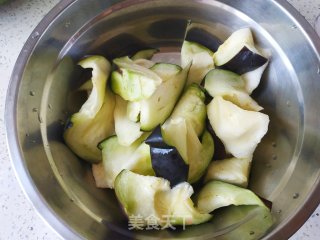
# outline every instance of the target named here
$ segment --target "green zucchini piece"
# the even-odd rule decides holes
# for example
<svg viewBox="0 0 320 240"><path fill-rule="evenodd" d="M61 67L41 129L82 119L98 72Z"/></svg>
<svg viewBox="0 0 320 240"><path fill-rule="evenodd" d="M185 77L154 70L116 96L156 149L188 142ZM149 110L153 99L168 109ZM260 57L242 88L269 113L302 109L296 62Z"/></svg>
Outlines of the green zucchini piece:
<svg viewBox="0 0 320 240"><path fill-rule="evenodd" d="M237 206L242 205L254 205L261 206L267 208L258 196L257 196L251 191L247 189L243 188L227 183L219 181L213 180L205 184L205 185L196 196L196 205L200 212L205 213L210 213L219 208L228 206L233 205Z"/></svg>
<svg viewBox="0 0 320 240"><path fill-rule="evenodd" d="M120 144L117 136L113 136L100 143L99 146L102 150L102 157L103 159L99 166L93 165L93 174L95 178L97 186L103 188L114 188L114 182L118 174L124 169L132 170L134 172L144 175L154 175L152 168L150 154L150 149L148 145L143 142L147 136L146 134L140 138L133 143L129 146L124 146ZM101 175L103 178L101 179Z"/></svg>
<svg viewBox="0 0 320 240"><path fill-rule="evenodd" d="M193 83L201 84L199 83L201 83L203 79L210 70L214 68L214 62L213 55L214 53L209 49L199 44L194 42L190 42L185 40L183 43L181 51L181 66L184 67L188 65L191 61L192 64L188 75L187 86Z"/></svg>
<svg viewBox="0 0 320 240"><path fill-rule="evenodd" d="M246 85L245 81L241 77L241 76L230 71L221 69L213 69L207 74L205 78L205 82L204 86L208 93L213 97L217 96L221 96L225 99L230 101L242 108L246 110L259 111L264 109L255 102L249 95L246 91Z"/></svg>
<svg viewBox="0 0 320 240"><path fill-rule="evenodd" d="M79 65L85 68L92 68L92 90L86 102L82 106L78 113L73 114L70 119L63 136L66 143L75 154L87 161L93 163L101 162L101 152L97 147L98 143L110 135L114 134L114 126L113 115L115 103L115 97L113 93L106 88L107 79L110 72L110 64L104 57L98 56L91 56L79 62Z"/></svg>
<svg viewBox="0 0 320 240"><path fill-rule="evenodd" d="M129 106L129 102L124 100L120 96L116 96L116 104L114 112L115 130L119 143L120 144L124 146L129 146L140 137L143 133L140 129L140 124L139 122L135 122L128 118L127 113L127 107Z"/></svg>
<svg viewBox="0 0 320 240"><path fill-rule="evenodd" d="M229 159L218 160L212 161L210 165L208 167L207 172L205 178L205 182L207 182L211 180L217 180L225 182L246 188L248 184L248 181L251 163L251 159L247 158L227 158Z"/></svg>
<svg viewBox="0 0 320 240"><path fill-rule="evenodd" d="M140 59L145 59L150 60L153 56L156 53L160 51L157 49L146 49L144 50L138 51L138 52L134 54L131 58L133 61Z"/></svg>
<svg viewBox="0 0 320 240"><path fill-rule="evenodd" d="M170 225L194 225L209 221L213 215L205 213L200 213L194 206L191 196L194 192L192 186L186 182L182 182L171 189L158 191L155 195L155 201L154 205L157 213L162 223L167 223L169 217Z"/></svg>
<svg viewBox="0 0 320 240"><path fill-rule="evenodd" d="M269 60L265 57L255 48L252 34L250 28L244 28L234 32L229 37L217 50L214 55L214 61L216 66L220 66L221 68L226 69L241 75L242 74L252 71L262 66Z"/></svg>
<svg viewBox="0 0 320 240"><path fill-rule="evenodd" d="M124 210L128 217L133 216L140 216L144 220L143 225L147 225L146 218L152 217L157 217L158 215L155 208L155 194L159 191L163 191L170 190L170 186L169 181L165 180L166 179L150 176L143 176L132 172L128 170L123 170L116 178L114 186L116 195Z"/></svg>
<svg viewBox="0 0 320 240"><path fill-rule="evenodd" d="M161 83L162 79L155 73L151 70L146 67L137 64L128 57L123 57L112 60L119 67L119 71L113 71L111 75L111 87L114 92L119 95L124 99L130 101L136 101L149 98L154 92Z"/></svg>
<svg viewBox="0 0 320 240"><path fill-rule="evenodd" d="M151 68L155 70L161 69L161 74L168 76L167 72L172 72L172 76L165 81L161 84L150 98L140 101L140 115L141 131L151 131L157 126L162 123L168 118L172 111L185 85L187 75L189 67L183 69L176 65L164 64L160 63ZM172 71L173 67L177 70Z"/></svg>
<svg viewBox="0 0 320 240"><path fill-rule="evenodd" d="M268 129L269 117L265 114L258 112L244 110L231 102L224 100L221 96L217 96L207 105L208 118L213 129L216 134L223 143L227 152L231 153L234 157L241 158L251 158L255 149L260 142L262 138L266 133Z"/></svg>

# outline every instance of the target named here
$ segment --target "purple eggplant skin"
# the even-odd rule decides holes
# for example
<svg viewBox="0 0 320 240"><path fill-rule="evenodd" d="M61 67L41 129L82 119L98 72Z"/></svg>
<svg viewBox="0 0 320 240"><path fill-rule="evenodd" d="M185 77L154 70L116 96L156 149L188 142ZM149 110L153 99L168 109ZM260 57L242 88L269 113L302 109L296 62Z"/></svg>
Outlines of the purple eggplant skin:
<svg viewBox="0 0 320 240"><path fill-rule="evenodd" d="M214 52L217 51L222 42L219 38L210 33L205 30L198 27L194 27L196 28L191 28L187 33L185 39L186 41L193 42L200 44Z"/></svg>
<svg viewBox="0 0 320 240"><path fill-rule="evenodd" d="M151 160L153 169L157 177L161 177L167 179L170 183L172 187L182 182L184 182L188 180L189 165L185 164L185 163L181 156L175 147L167 148L158 148L150 147Z"/></svg>
<svg viewBox="0 0 320 240"><path fill-rule="evenodd" d="M233 57L233 58L224 64L219 67L223 69L229 70L240 75L254 70L260 67L265 64L268 60L268 59L262 56L261 55L251 51L250 49L245 46Z"/></svg>
<svg viewBox="0 0 320 240"><path fill-rule="evenodd" d="M168 180L172 187L182 182L187 181L188 177L189 167L184 161L179 153L176 148L168 145L164 142L161 133L161 129L159 125L146 140L145 143L150 146L150 153L151 157L152 167L157 177L161 177Z"/></svg>

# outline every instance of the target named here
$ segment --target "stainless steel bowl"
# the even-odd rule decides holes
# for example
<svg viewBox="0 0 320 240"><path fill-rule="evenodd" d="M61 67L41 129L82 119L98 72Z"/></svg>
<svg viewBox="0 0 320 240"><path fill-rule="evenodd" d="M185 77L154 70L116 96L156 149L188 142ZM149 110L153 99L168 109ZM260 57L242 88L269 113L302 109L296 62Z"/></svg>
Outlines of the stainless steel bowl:
<svg viewBox="0 0 320 240"><path fill-rule="evenodd" d="M178 48L183 38L185 23L190 19L203 25L213 34L220 39L224 39L233 31L248 25L254 30L256 42L272 56L270 65L264 75L261 85L254 93L255 97L271 118L269 132L257 149L254 159L250 187L263 197L273 202L272 212L276 223L265 238L274 239L286 239L300 227L320 202L319 168L320 142L319 132L320 114L319 104L320 76L320 64L319 60L320 42L310 26L287 2L278 0L223 0L219 1L207 0L161 0L148 1L143 0L116 1L94 0L66 0L59 3L43 20L35 29L22 50L14 69L6 103L6 120L8 144L17 175L26 193L45 220L62 236L67 239L120 239L128 237L125 218L122 214L112 191L95 188L90 166L79 160L64 144L62 140L63 124L70 113L76 111L79 105L71 93L79 83L80 75L75 63L81 57L87 54L100 54L110 58L133 51L138 46L159 47L163 50ZM219 232L210 223L199 227L192 227L181 233L160 231L129 233L129 237L149 239L168 238L191 238L210 239Z"/></svg>

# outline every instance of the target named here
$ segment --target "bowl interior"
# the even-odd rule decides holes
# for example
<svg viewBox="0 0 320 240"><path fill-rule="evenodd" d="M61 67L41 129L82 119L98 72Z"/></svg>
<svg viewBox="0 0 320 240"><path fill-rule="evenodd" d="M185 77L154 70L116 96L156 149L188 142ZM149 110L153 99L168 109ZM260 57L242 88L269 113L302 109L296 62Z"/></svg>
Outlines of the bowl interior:
<svg viewBox="0 0 320 240"><path fill-rule="evenodd" d="M271 56L269 65L264 74L259 87L255 91L253 96L271 118L268 132L259 145L254 155L249 187L262 197L271 201L275 223L269 236L277 234L287 225L310 197L319 180L319 161L317 160L319 139L317 124L320 116L316 101L320 87L318 70L319 58L314 45L302 27L285 8L273 1L165 1L91 1L79 0L73 1L63 10L56 10L60 13L38 27L38 31L28 40L35 45L25 45L30 54L21 68L21 80L16 87L18 96L15 110L17 134L20 151L23 157L23 168L28 174L29 183L36 189L55 217L63 221L72 230L56 229L59 233L68 238L73 234L89 239L123 238L127 237L146 238L188 238L195 237L212 239L226 232L214 222L175 231L153 231L135 232L129 231L127 221L118 204L113 191L96 189L92 175L90 166L76 157L63 142L62 136L64 125L68 117L79 109L82 97L75 90L86 80L82 70L76 66L77 61L85 55L98 54L106 57L110 60L115 57L126 55L147 47L159 48L162 52L179 51L188 21L196 22L214 37L222 41L235 30L248 26L252 29L256 43L264 52ZM282 232L282 236L288 237L298 226L294 230ZM204 37L203 42L211 43Z"/></svg>

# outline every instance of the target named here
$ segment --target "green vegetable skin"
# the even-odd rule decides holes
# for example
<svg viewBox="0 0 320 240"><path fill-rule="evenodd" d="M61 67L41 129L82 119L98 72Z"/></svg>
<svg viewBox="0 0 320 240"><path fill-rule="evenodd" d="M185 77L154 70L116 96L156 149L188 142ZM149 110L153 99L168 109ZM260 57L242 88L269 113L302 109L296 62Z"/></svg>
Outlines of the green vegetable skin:
<svg viewBox="0 0 320 240"><path fill-rule="evenodd" d="M151 163L150 152L149 146L143 142L149 134L145 134L129 146L123 146L119 144L119 140L117 136L113 136L100 143L99 146L102 150L102 163L99 163L99 165L93 165L93 173L98 187L109 188L114 188L114 182L118 174L124 169L128 169L134 172L139 173L145 175L154 175Z"/></svg>
<svg viewBox="0 0 320 240"><path fill-rule="evenodd" d="M128 216L136 216L140 215L144 219L153 216L157 218L159 225L165 225L169 216L171 225L186 225L199 224L207 221L213 217L209 214L205 214L201 213L193 206L193 202L190 198L193 193L193 190L191 185L185 182L175 186L174 188L170 189L170 185L168 181L162 178L149 176L143 176L132 172L128 170L123 170L117 177L115 181L115 189L116 195L124 210ZM144 225L148 225L145 221Z"/></svg>
<svg viewBox="0 0 320 240"><path fill-rule="evenodd" d="M274 223L272 216L269 209L263 206L253 205L244 205L240 206L230 206L225 208L219 209L214 212L214 216L211 222L213 228L218 230L223 229L225 230L224 234L217 237L214 239L221 240L252 240L259 239L265 235L268 230Z"/></svg>
<svg viewBox="0 0 320 240"><path fill-rule="evenodd" d="M190 42L185 40L183 43L181 51L181 64L183 68L192 62L188 76L187 85L194 83L200 84L203 78L204 78L208 71L214 68L214 61L213 57L214 53L212 51L205 47L199 44L194 42Z"/></svg>
<svg viewBox="0 0 320 240"><path fill-rule="evenodd" d="M263 236L268 229L272 226L273 220L270 211L256 195L252 191L219 181L209 181L200 191L197 195L195 201L200 212L213 212L214 216L212 222L213 226L218 230L225 229L224 234L217 237L220 240L257 239Z"/></svg>
<svg viewBox="0 0 320 240"><path fill-rule="evenodd" d="M141 130L146 131L150 131L160 124L162 124L169 116L173 110L176 103L185 85L187 76L189 70L189 66L183 69L177 65L169 64L165 64L159 63L152 67L151 69L158 73L164 79L163 83L159 86L151 97L147 99L140 101L140 116Z"/></svg>
<svg viewBox="0 0 320 240"><path fill-rule="evenodd" d="M106 85L109 73L110 73L110 64L106 59L100 56L91 56L79 62L78 64L84 68L92 68L92 90L86 102L84 103L79 112L73 115L72 116L63 136L66 143L71 149L75 153L80 157L85 160L92 163L96 163L101 161L101 153L97 146L99 142L114 133L114 127L113 114L115 103L115 99L114 95L110 90L106 89Z"/></svg>
<svg viewBox="0 0 320 240"><path fill-rule="evenodd" d="M230 158L228 159L218 160L212 161L210 165L208 166L207 171L205 178L205 182L207 182L211 180L218 180L236 185L243 187L247 187L251 163L251 159L249 158Z"/></svg>
<svg viewBox="0 0 320 240"><path fill-rule="evenodd" d="M118 138L119 143L124 146L129 146L140 137L143 133L140 129L140 123L132 121L127 115L127 109L130 103L126 101L119 96L116 96L116 106L114 111L115 131Z"/></svg>
<svg viewBox="0 0 320 240"><path fill-rule="evenodd" d="M251 191L231 184L219 181L214 180L209 182L201 189L196 198L196 203L199 210L204 213L209 213L219 208L224 207L231 205L239 206L240 205L252 205L265 206L263 202Z"/></svg>
<svg viewBox="0 0 320 240"><path fill-rule="evenodd" d="M158 216L154 207L155 195L156 191L166 190L170 190L170 185L168 181L164 179L151 176L143 176L132 172L128 170L123 170L116 178L114 183L116 195L124 210L127 216L140 216L144 219L153 216ZM148 224L144 220L144 225Z"/></svg>
<svg viewBox="0 0 320 240"><path fill-rule="evenodd" d="M232 102L238 106L246 110L261 111L263 108L256 103L249 95L246 89L246 85L245 81L241 77L241 76L232 72L227 70L218 69L214 69L209 71L205 78L205 82L204 86L208 93L213 97L218 96L222 96L224 99Z"/></svg>
<svg viewBox="0 0 320 240"><path fill-rule="evenodd" d="M141 65L137 64L128 57L123 57L112 60L119 67L119 71L113 71L111 75L111 88L115 93L119 95L124 99L130 101L137 101L149 98L154 93L158 86L162 83L162 79L155 73L151 70Z"/></svg>

